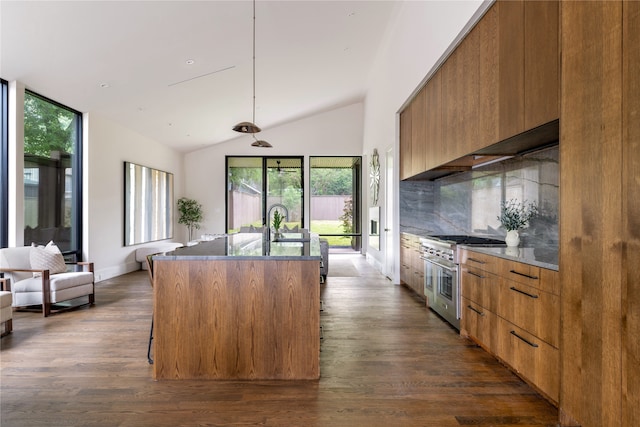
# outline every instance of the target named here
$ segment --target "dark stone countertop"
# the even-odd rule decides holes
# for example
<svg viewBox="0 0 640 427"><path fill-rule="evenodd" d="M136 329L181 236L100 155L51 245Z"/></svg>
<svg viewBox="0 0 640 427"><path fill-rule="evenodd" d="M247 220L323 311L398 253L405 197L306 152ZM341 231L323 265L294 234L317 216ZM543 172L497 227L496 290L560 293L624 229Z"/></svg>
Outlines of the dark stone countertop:
<svg viewBox="0 0 640 427"><path fill-rule="evenodd" d="M264 233L239 233L224 235L209 241L202 241L195 245L179 248L161 255L154 256L154 260L320 260L321 256L318 234L302 233L283 233L281 238L274 241L267 239Z"/></svg>
<svg viewBox="0 0 640 427"><path fill-rule="evenodd" d="M468 246L460 245L467 249L495 256L502 258L536 266L556 271L559 271L558 262L558 251L553 249L545 248L518 247L514 248L504 247L484 247Z"/></svg>

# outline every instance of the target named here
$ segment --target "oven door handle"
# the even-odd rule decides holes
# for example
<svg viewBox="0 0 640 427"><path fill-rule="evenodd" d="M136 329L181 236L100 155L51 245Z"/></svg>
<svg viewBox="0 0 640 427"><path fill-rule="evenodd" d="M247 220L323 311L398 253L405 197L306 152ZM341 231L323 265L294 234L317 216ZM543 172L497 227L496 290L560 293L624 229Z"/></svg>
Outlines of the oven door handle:
<svg viewBox="0 0 640 427"><path fill-rule="evenodd" d="M457 270L455 266L454 267L448 266L445 265L437 262L430 258L425 258L425 261L440 267L446 270L451 271L453 272Z"/></svg>

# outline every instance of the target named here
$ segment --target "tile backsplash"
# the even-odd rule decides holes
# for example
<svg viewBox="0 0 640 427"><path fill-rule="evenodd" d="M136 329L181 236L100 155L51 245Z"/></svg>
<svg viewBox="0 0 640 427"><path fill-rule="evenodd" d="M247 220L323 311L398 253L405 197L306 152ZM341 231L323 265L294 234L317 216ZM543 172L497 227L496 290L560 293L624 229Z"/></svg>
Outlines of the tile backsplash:
<svg viewBox="0 0 640 427"><path fill-rule="evenodd" d="M433 181L400 181L400 229L415 229L434 234L464 234L489 236L503 239L507 232L500 225L498 218L501 201L515 199L521 202L535 202L539 208L540 214L530 221L529 227L521 231L521 246L558 248L559 150L557 145L550 148L507 159Z"/></svg>

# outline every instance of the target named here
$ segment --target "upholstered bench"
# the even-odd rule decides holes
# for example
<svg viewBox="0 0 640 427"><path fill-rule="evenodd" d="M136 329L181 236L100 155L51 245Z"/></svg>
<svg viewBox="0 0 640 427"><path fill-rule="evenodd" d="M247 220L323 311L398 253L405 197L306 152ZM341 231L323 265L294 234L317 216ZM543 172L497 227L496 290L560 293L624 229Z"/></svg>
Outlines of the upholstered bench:
<svg viewBox="0 0 640 427"><path fill-rule="evenodd" d="M171 251L184 245L182 243L174 242L157 242L152 245L138 248L135 253L135 257L136 261L141 263L141 269L146 270L148 269L147 264L147 256L153 254Z"/></svg>
<svg viewBox="0 0 640 427"><path fill-rule="evenodd" d="M3 329L0 336L4 336L12 332L12 316L13 312L12 305L12 295L11 291L0 291L0 323Z"/></svg>

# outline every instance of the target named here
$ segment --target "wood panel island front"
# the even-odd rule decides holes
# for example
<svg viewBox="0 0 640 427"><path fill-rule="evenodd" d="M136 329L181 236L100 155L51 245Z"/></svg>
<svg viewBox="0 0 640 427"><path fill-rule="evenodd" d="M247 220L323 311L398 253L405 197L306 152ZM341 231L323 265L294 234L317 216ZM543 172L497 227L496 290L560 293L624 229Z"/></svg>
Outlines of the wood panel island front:
<svg viewBox="0 0 640 427"><path fill-rule="evenodd" d="M318 236L305 233L285 235L285 240L271 241L260 233L239 233L228 235L153 257L154 319L153 344L154 356L153 375L156 380L170 379L245 380L276 379L284 380L319 379L320 327L320 250Z"/></svg>

